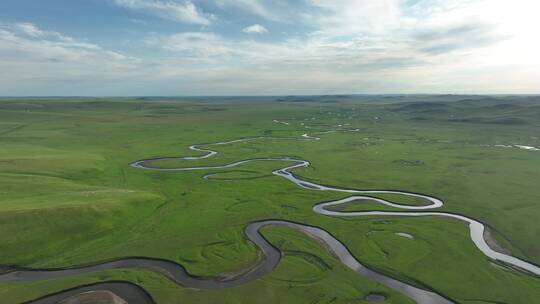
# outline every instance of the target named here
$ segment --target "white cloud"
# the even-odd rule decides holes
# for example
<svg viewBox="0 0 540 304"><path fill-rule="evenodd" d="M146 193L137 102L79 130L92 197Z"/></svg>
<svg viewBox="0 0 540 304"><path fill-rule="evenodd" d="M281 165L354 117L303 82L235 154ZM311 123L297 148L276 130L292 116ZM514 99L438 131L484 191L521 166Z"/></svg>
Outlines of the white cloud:
<svg viewBox="0 0 540 304"><path fill-rule="evenodd" d="M389 54L383 50L377 50L365 46L363 40L353 40L345 42L336 42L323 39L319 37L313 37L309 39L291 39L280 43L264 42L249 40L231 40L212 32L185 32L171 35L154 37L146 41L149 46L162 48L177 58L189 59L191 63L203 64L208 63L216 64L222 67L235 66L255 65L263 68L274 67L297 69L301 70L332 69L349 70L353 69L372 70L389 68L391 63L403 66L412 64L416 64L420 61L412 58L417 55L412 49L403 48L400 54Z"/></svg>
<svg viewBox="0 0 540 304"><path fill-rule="evenodd" d="M289 24L273 24L274 28L296 34L283 34L281 41L259 41L250 36L226 32L244 20L227 23L227 29L217 33L208 31L167 34L144 34L144 43L136 45L146 57L137 59L104 48L96 44L68 37L56 32L43 30L30 23L0 24L0 92L22 83L77 81L81 83L107 85L118 84L125 89L120 94L166 95L185 94L299 94L400 92L411 93L462 93L537 92L540 85L540 43L535 34L540 24L535 14L540 5L534 0L516 0L520 5L503 0L419 0L408 6L401 0L362 1L358 0L305 0L310 6L284 14L296 14L297 18L286 18L295 21L289 32ZM266 2L251 0L216 0L224 8L240 8L265 19L280 20L279 1ZM143 10L164 17L164 4L185 6L192 2L136 0L114 0L125 3L124 7ZM242 30L251 33L266 32L255 24ZM214 18L201 12L193 5L192 12L196 12L211 22ZM141 3L159 8L154 11Z"/></svg>
<svg viewBox="0 0 540 304"><path fill-rule="evenodd" d="M190 1L179 2L167 0L114 0L114 3L119 6L132 10L139 11L157 16L161 18L174 21L207 26L212 24L212 20L216 18L212 15L206 14L200 10Z"/></svg>
<svg viewBox="0 0 540 304"><path fill-rule="evenodd" d="M346 93L365 92L373 93L388 92L462 92L533 92L539 84L540 72L521 63L519 58L507 56L502 60L492 60L488 62L482 58L496 58L506 53L496 50L509 39L500 32L496 15L485 18L486 7L478 6L483 0L459 0L442 2L427 0L418 2L416 6L404 8L401 1L385 0L374 2L367 2L340 0L308 0L315 9L303 14L303 21L313 26L313 31L305 36L289 37L279 42L261 42L249 40L234 40L212 33L182 33L162 37L152 45L163 47L178 59L176 64L164 65L160 67L162 75L173 78L178 77L188 69L196 71L197 77L191 78L191 82L206 81L212 88L207 87L205 92L216 90L221 93L244 94L276 94L342 92ZM512 80L491 75L495 71L503 71L505 66L511 70ZM262 88L287 87L281 91L266 91ZM225 80L218 75L227 75Z"/></svg>
<svg viewBox="0 0 540 304"><path fill-rule="evenodd" d="M0 24L0 71L0 92L5 94L14 90L21 89L25 91L25 87L34 88L42 86L46 88L52 84L64 81L68 83L92 83L125 77L132 74L139 62L137 59L112 51L104 49L97 45L67 37L55 32L45 31L30 23L17 23L15 24Z"/></svg>
<svg viewBox="0 0 540 304"><path fill-rule="evenodd" d="M369 1L347 0L305 0L316 10L309 10L304 15L305 22L314 24L318 27L320 32L332 35L355 35L364 34L385 33L392 29L399 27L401 14L400 6L401 0L385 0Z"/></svg>
<svg viewBox="0 0 540 304"><path fill-rule="evenodd" d="M276 12L275 12L266 6L263 1L257 0L216 0L217 4L222 7L233 7L241 9L245 11L248 11L260 17L264 18L268 20L277 21L282 20L282 17ZM281 2L280 0L274 0L273 3L275 4Z"/></svg>
<svg viewBox="0 0 540 304"><path fill-rule="evenodd" d="M183 32L167 36L153 37L146 40L146 43L151 46L157 46L186 58L196 58L204 60L214 56L225 56L235 52L230 43L229 43L221 37L211 32Z"/></svg>
<svg viewBox="0 0 540 304"><path fill-rule="evenodd" d="M32 38L43 38L47 37L59 40L66 42L71 42L74 40L70 37L64 36L57 32L53 31L44 31L35 26L33 23L24 22L14 23L0 23L0 28L8 29L14 33Z"/></svg>
<svg viewBox="0 0 540 304"><path fill-rule="evenodd" d="M45 34L46 33L39 29L33 24L31 23L19 23L14 26L19 29L26 34L30 36L35 37L44 36Z"/></svg>
<svg viewBox="0 0 540 304"><path fill-rule="evenodd" d="M243 32L246 33L254 33L261 34L266 33L269 31L263 26L258 24L254 24L243 29Z"/></svg>

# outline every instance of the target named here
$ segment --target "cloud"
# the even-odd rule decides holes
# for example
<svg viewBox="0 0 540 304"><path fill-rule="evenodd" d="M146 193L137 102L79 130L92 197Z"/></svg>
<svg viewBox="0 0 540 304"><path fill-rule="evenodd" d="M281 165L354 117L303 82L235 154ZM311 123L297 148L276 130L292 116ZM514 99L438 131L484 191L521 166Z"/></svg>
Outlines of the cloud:
<svg viewBox="0 0 540 304"><path fill-rule="evenodd" d="M0 28L7 29L15 33L32 38L42 38L46 37L55 39L60 40L66 42L70 42L74 40L70 37L64 36L57 32L53 31L44 31L35 26L33 23L24 22L14 23L0 23Z"/></svg>
<svg viewBox="0 0 540 304"><path fill-rule="evenodd" d="M313 25L315 29L311 34L311 38L326 41L331 44L351 45L355 41L372 50L373 54L384 52L398 54L408 54L429 61L431 56L446 54L450 55L465 51L469 52L492 46L508 38L498 32L498 24L495 17L490 19L485 17L489 1L483 0L454 0L450 1L430 0L413 1L391 0L369 1L341 0L305 0L313 9L307 11L302 19Z"/></svg>
<svg viewBox="0 0 540 304"><path fill-rule="evenodd" d="M267 4L262 1L256 0L216 0L217 5L223 7L234 7L242 10L251 12L251 13L268 20L275 21L283 20L282 18L278 13L267 7ZM281 2L280 0L275 0L274 3Z"/></svg>
<svg viewBox="0 0 540 304"><path fill-rule="evenodd" d="M17 23L19 24L15 24L15 27L19 29L26 34L30 36L35 37L44 36L45 34L46 33L39 29L33 24L31 23Z"/></svg>
<svg viewBox="0 0 540 304"><path fill-rule="evenodd" d="M95 83L97 81L106 81L116 78L127 77L135 71L139 61L132 57L113 51L105 49L95 44L79 41L73 38L62 35L56 32L42 30L30 23L16 23L14 24L0 24L0 70L4 71L0 75L0 91L4 94L17 90L27 91L42 86L47 90L61 82Z"/></svg>
<svg viewBox="0 0 540 304"><path fill-rule="evenodd" d="M420 30L413 35L413 39L417 41L420 51L431 54L440 54L447 53L462 49L470 49L482 47L497 43L503 40L503 36L494 33L494 27L488 24L468 23L470 24L454 25L447 27L432 28Z"/></svg>
<svg viewBox="0 0 540 304"><path fill-rule="evenodd" d="M480 0L391 0L369 1L347 0L260 1L252 0L200 0L205 11L219 14L219 26L174 33L170 27L162 33L140 33L139 40L132 39L125 45L118 45L124 52L114 51L83 39L69 37L57 32L41 29L32 23L0 24L0 94L31 84L72 89L86 87L103 93L108 86L110 92L133 95L218 94L273 94L377 93L386 92L432 93L449 92L537 92L540 85L540 45L535 35L539 24L533 8L540 6L536 0L515 0L530 5L523 7L504 1ZM201 25L216 23L217 18L205 13L190 2L179 0L113 0L129 9L138 10L172 20ZM251 33L264 33L266 29L258 24L272 24L272 39L254 39L253 35L238 35L240 31ZM178 6L184 8L207 21L188 22L189 18L169 8ZM127 55L133 49L137 49L138 58Z"/></svg>
<svg viewBox="0 0 540 304"><path fill-rule="evenodd" d="M156 36L146 40L146 44L152 47L158 47L168 52L174 57L183 59L184 64L190 64L201 67L210 64L226 68L242 66L251 68L255 66L265 69L284 69L309 71L330 69L345 72L355 70L369 71L390 69L394 67L402 67L421 64L421 60L417 59L414 49L404 49L398 54L388 54L384 49L380 50L366 47L363 40L353 40L345 43L340 41L336 42L316 37L305 39L290 39L279 43L248 40L231 40L212 32L184 32L171 35Z"/></svg>
<svg viewBox="0 0 540 304"><path fill-rule="evenodd" d="M312 24L319 29L319 32L329 35L349 35L376 34L385 33L400 26L401 10L400 8L401 0L396 0L358 1L356 0L305 0L312 8L304 14L304 21Z"/></svg>
<svg viewBox="0 0 540 304"><path fill-rule="evenodd" d="M132 10L154 15L164 19L180 22L207 26L211 25L215 17L210 14L206 14L200 10L190 1L181 2L154 0L114 0L115 4L121 7Z"/></svg>
<svg viewBox="0 0 540 304"><path fill-rule="evenodd" d="M263 26L258 24L254 24L243 29L243 32L246 33L254 33L261 34L266 33L269 31Z"/></svg>
<svg viewBox="0 0 540 304"><path fill-rule="evenodd" d="M234 47L220 36L219 36L212 32L183 32L181 33L164 36L153 37L146 40L146 44L152 46L157 46L163 49L174 53L185 58L195 58L203 60L216 56L226 56L235 53Z"/></svg>

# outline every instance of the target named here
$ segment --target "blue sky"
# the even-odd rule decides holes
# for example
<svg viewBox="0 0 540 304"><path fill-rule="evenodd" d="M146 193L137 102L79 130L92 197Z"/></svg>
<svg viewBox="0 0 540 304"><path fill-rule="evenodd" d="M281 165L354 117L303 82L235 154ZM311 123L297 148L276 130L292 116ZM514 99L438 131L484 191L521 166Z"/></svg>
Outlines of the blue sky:
<svg viewBox="0 0 540 304"><path fill-rule="evenodd" d="M101 0L1 0L0 13L0 96L51 95L131 96L140 95L246 95L392 93L540 93L540 39L538 34L540 3L534 0L338 0Z"/></svg>

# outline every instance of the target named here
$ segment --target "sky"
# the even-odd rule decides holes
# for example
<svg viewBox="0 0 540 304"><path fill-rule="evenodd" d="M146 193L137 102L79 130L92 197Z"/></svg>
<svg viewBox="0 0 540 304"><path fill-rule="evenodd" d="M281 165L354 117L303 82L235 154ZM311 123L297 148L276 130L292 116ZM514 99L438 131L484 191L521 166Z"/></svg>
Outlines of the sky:
<svg viewBox="0 0 540 304"><path fill-rule="evenodd" d="M222 0L0 0L0 96L165 96L266 95L372 94L536 94L540 93L540 0Z"/></svg>

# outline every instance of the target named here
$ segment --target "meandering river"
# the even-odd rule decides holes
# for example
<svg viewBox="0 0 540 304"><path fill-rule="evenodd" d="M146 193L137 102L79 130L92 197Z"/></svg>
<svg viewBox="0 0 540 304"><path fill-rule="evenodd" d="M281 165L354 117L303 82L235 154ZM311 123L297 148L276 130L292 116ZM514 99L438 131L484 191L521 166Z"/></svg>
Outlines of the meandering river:
<svg viewBox="0 0 540 304"><path fill-rule="evenodd" d="M245 229L245 233L249 240L255 244L262 254L260 259L253 265L232 277L202 277L189 274L182 265L172 261L143 257L128 257L85 266L53 269L19 269L0 275L0 282L28 282L66 277L74 275L114 269L136 268L153 270L186 287L200 289L214 289L238 286L257 279L273 271L281 259L281 253L261 235L260 229L267 226L284 226L301 232L313 238L336 257L346 266L361 275L376 281L409 297L419 304L447 304L455 302L432 291L420 288L375 271L364 265L353 256L346 246L330 233L321 228L282 220L266 220L248 224ZM342 199L316 204L312 211L325 216L340 217L380 216L398 216L403 217L436 216L456 219L468 224L471 239L478 249L491 259L505 263L536 275L540 275L540 267L515 257L493 250L484 239L485 224L466 216L452 213L429 211L443 206L443 201L432 196L410 192L387 190L362 190L328 186L304 180L293 173L295 169L310 167L310 161L289 157L248 159L220 165L173 168L163 168L152 166L153 162L159 160L196 160L208 158L219 153L207 147L217 146L262 139L267 137L255 137L208 144L192 145L190 149L204 154L199 156L183 157L166 157L147 159L134 162L130 166L137 169L167 171L183 171L206 170L236 167L250 162L267 161L289 161L291 165L273 172L274 175L284 178L303 188L315 191L332 191L350 194L350 196ZM106 290L114 293L121 297L130 297L128 303L143 304L153 303L152 298L140 288L126 282L104 282L98 284L78 287L41 298L28 303L56 303L82 292ZM405 211L367 211L347 212L331 210L332 207L352 202L357 200L368 200L375 203L401 209ZM403 205L370 196L379 194L393 194L423 199L427 204L420 206ZM320 140L320 137L303 134L302 140ZM342 130L346 132L355 132L359 130Z"/></svg>

